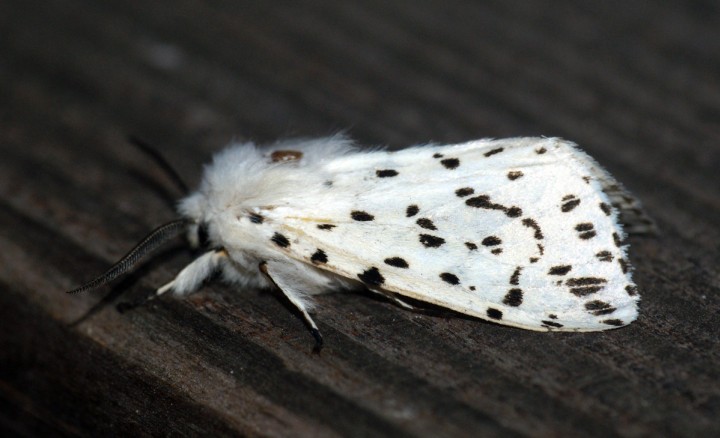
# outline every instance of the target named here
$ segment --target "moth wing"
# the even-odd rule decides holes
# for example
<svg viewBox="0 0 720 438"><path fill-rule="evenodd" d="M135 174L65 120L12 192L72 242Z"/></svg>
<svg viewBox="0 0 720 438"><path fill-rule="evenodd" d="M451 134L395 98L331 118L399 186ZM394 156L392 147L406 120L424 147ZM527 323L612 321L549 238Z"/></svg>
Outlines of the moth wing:
<svg viewBox="0 0 720 438"><path fill-rule="evenodd" d="M325 191L314 192L311 205L303 197L274 212L282 233L292 237L293 244L283 249L290 257L377 288L503 324L536 330L597 331L625 325L636 319L638 298L621 241L623 234L616 211L586 156L570 143L558 139L522 138L503 140L485 140L450 146L412 148L396 152L359 153L328 161L322 169Z"/></svg>
<svg viewBox="0 0 720 438"><path fill-rule="evenodd" d="M629 234L653 234L657 233L657 226L644 209L640 201L633 195L619 182L608 172L597 163L593 158L586 154L576 150L575 158L588 171L588 175L599 183L603 192L607 195L611 206L618 210L620 222L623 226L624 231Z"/></svg>

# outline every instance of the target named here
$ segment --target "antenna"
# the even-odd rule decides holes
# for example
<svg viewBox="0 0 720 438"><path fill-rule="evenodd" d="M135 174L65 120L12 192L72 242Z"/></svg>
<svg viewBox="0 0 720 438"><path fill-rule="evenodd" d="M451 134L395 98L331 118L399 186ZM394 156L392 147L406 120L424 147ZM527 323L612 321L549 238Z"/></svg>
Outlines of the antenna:
<svg viewBox="0 0 720 438"><path fill-rule="evenodd" d="M154 161L166 174L173 182L177 188L181 191L183 195L187 195L190 192L188 187L178 173L160 153L158 150L139 138L132 135L128 137L128 141L137 147Z"/></svg>
<svg viewBox="0 0 720 438"><path fill-rule="evenodd" d="M184 231L191 221L184 219L178 219L160 226L154 230L102 275L67 293L74 294L90 290L95 289L115 279L129 270L143 257L163 244Z"/></svg>

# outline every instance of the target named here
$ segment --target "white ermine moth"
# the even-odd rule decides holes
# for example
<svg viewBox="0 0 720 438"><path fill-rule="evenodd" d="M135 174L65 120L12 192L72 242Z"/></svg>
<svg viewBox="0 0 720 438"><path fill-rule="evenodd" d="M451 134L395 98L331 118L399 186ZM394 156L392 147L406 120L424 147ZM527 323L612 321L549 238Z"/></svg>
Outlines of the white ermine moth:
<svg viewBox="0 0 720 438"><path fill-rule="evenodd" d="M143 255L182 230L188 232L190 244L207 250L156 292L184 295L194 291L211 273L219 271L225 280L243 287L276 286L302 314L319 346L323 338L310 315L314 295L341 289L366 288L409 308L403 296L504 325L543 331L596 331L625 326L637 318L638 291L632 280L622 222L628 232L647 232L653 228L636 200L597 163L572 143L556 138L517 138L473 141L461 144L417 146L394 152L379 150L361 151L343 135L320 139L288 141L260 149L251 143L232 145L217 154L205 169L200 188L179 202L180 219L160 227L106 273L71 293L98 287L128 270Z"/></svg>

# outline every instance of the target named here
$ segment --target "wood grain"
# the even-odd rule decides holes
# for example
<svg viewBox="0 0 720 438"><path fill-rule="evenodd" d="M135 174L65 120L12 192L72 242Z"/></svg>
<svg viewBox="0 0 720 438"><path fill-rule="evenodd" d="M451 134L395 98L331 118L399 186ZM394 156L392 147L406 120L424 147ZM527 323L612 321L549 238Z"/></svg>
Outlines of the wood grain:
<svg viewBox="0 0 720 438"><path fill-rule="evenodd" d="M708 436L720 434L720 244L720 56L720 13L717 2L428 1L177 1L5 0L0 3L0 317L0 429L17 435L488 436ZM631 257L642 298L640 319L629 327L604 333L539 334L452 315L417 315L360 293L321 296L315 318L325 336L326 348L318 355L301 321L272 293L211 284L184 301L166 297L121 313L116 305L143 299L191 259L180 240L110 287L74 297L62 293L101 272L155 226L174 217L172 184L125 140L132 133L156 145L189 181L198 181L202 163L232 138L265 141L291 136L323 136L343 129L364 144L397 147L431 141L446 143L484 137L552 135L577 141L641 199L661 230L659 237L631 238Z"/></svg>

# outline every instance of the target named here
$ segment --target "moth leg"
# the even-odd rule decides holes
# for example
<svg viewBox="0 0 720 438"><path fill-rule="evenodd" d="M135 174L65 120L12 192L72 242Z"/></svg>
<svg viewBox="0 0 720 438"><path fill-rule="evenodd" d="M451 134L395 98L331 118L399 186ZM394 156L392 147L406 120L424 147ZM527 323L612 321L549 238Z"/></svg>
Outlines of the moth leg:
<svg viewBox="0 0 720 438"><path fill-rule="evenodd" d="M372 292L376 294L381 295L387 299L393 302L399 306L405 309L418 312L423 310L413 306L397 297L396 295L390 292L379 289L370 288L368 287L367 289Z"/></svg>
<svg viewBox="0 0 720 438"><path fill-rule="evenodd" d="M171 290L177 295L185 295L196 290L204 280L208 277L227 259L228 255L224 249L217 249L205 253L181 270L174 279L161 287L157 289L155 296L159 296Z"/></svg>
<svg viewBox="0 0 720 438"><path fill-rule="evenodd" d="M297 309L302 314L303 318L310 328L310 331L315 340L315 351L319 351L323 345L323 338L316 324L308 312L308 302L304 300L301 294L296 291L285 282L282 276L273 277L268 268L268 263L263 261L259 265L259 269L287 298Z"/></svg>

